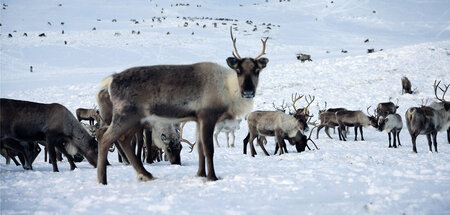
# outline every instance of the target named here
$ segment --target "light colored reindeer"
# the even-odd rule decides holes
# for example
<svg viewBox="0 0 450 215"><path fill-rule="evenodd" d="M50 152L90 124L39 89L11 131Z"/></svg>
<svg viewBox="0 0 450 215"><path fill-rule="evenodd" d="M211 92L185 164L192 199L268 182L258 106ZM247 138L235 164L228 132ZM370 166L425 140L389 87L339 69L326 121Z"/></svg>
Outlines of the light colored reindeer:
<svg viewBox="0 0 450 215"><path fill-rule="evenodd" d="M214 137L216 144L217 147L221 147L220 146L218 139L218 135L222 132L226 134L227 143L227 147L230 147L229 142L229 135L231 132L232 140L231 147L235 147L235 131L240 129L240 123L242 120L243 119L238 119L236 120L224 120L220 122L216 123L215 131L214 133Z"/></svg>

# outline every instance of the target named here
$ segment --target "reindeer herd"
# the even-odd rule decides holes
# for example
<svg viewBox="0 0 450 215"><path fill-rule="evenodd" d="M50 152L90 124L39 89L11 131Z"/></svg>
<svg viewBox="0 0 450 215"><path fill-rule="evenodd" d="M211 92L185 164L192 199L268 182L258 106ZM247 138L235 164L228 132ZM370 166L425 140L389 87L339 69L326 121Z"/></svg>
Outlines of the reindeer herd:
<svg viewBox="0 0 450 215"><path fill-rule="evenodd" d="M181 164L181 142L187 143L192 150L196 144L199 159L196 176L203 177L210 181L217 180L214 165L214 138L218 147L217 135L222 131L227 132L227 147L229 146L228 133L232 134L232 148L235 141L234 131L238 129L241 119L247 119L248 133L243 142L243 153L247 154L247 145L250 144L251 157L257 154L253 143L255 139L265 155L270 156L265 147L267 135L275 138L275 155L280 149L279 154L288 153L285 140L299 152L305 151L309 140L319 149L311 138L314 128L319 139L319 131L323 128L330 139L329 128L338 128L338 138L346 142L349 127L354 127L355 141L359 130L361 140L364 140L363 127L371 126L388 134L390 148L393 134L393 147L401 146L399 134L403 127L402 118L397 112L398 106L392 102L380 103L372 114L358 110L348 110L344 108L327 108L319 110L318 121L311 121L314 116L310 114L309 107L315 100L314 96L292 94L292 111L286 112L287 105L283 104L272 111L255 111L251 112L260 74L270 61L264 57L267 39L261 40L263 47L261 53L255 58L241 58L236 47L236 41L230 28L231 39L234 47L233 56L226 59L228 68L209 62L204 62L188 65L162 65L134 67L107 77L100 83L97 95L98 109L76 109L76 117L64 106L56 103L46 104L2 98L0 102L1 146L1 153L7 160L12 159L18 165L17 156L24 169L32 169L32 164L40 151L38 144L43 144L48 152L53 171L57 172L57 152L62 153L70 163L71 170L76 168L74 161L77 155L86 158L90 164L97 168L97 182L103 184L107 184L108 152L117 149L119 160L132 165L140 182L154 179L153 175L144 168L143 162L149 163L167 158L171 164ZM427 135L430 151L432 151L432 137L435 150L437 152L436 134L445 130L450 143L450 102L445 100L445 95L450 85L440 86L440 82L434 82L435 97L438 101L428 106L410 107L405 114L406 124L412 140L413 151L417 153L416 144L416 137L421 134ZM193 144L182 137L184 125L189 121L196 121L196 140ZM297 108L297 104L303 97L307 104L301 108ZM79 122L88 119L89 125Z"/></svg>

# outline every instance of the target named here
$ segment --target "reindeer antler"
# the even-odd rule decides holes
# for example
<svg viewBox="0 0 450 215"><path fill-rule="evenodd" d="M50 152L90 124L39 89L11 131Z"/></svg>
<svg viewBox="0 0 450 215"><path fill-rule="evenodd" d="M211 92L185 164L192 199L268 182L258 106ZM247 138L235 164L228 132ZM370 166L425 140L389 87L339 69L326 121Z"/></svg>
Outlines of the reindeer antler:
<svg viewBox="0 0 450 215"><path fill-rule="evenodd" d="M278 111L280 111L285 112L287 107L289 106L286 104L285 105L285 101L283 98L283 101L280 107L276 107L274 102L272 102L272 104L275 110L276 109Z"/></svg>
<svg viewBox="0 0 450 215"><path fill-rule="evenodd" d="M262 52L254 59L256 60L262 56L266 54L265 51L266 47L266 43L268 39L268 38L267 36L265 40L261 39L261 40L263 44L263 49Z"/></svg>
<svg viewBox="0 0 450 215"><path fill-rule="evenodd" d="M296 108L295 103L303 97L304 95L299 96L296 92L294 96L294 94L291 94L291 96L292 106L295 112L297 112L298 109Z"/></svg>
<svg viewBox="0 0 450 215"><path fill-rule="evenodd" d="M308 108L314 101L315 100L315 96L308 95L309 99L309 102L307 97L305 97L305 99L307 103L307 105L304 109L304 114L310 117L311 117L313 116L309 116L308 112L309 114Z"/></svg>
<svg viewBox="0 0 450 215"><path fill-rule="evenodd" d="M317 150L320 150L315 143L311 138L312 134L314 129L318 127L317 125L315 126L311 129L308 139L307 137L307 142L308 140L312 142Z"/></svg>
<svg viewBox="0 0 450 215"><path fill-rule="evenodd" d="M180 142L184 142L188 144L190 148L190 152L189 150L190 154L192 152L194 147L196 143L194 143L196 142L192 143L189 141L183 138L182 139L183 129L186 123L185 122L181 124L180 133Z"/></svg>
<svg viewBox="0 0 450 215"><path fill-rule="evenodd" d="M233 37L232 28L230 25L230 33L233 44L233 46L235 51L231 53L233 54L232 55L236 58L241 59L240 55L238 53L236 46L236 38Z"/></svg>
<svg viewBox="0 0 450 215"><path fill-rule="evenodd" d="M445 95L447 91L450 86L450 83L449 85L445 85L444 83L445 90L438 85L442 82L440 80L438 83L436 79L433 86L434 87L434 91L436 99L442 102L447 103L447 101L445 99ZM437 94L437 88L439 88L443 93L442 98L439 98Z"/></svg>

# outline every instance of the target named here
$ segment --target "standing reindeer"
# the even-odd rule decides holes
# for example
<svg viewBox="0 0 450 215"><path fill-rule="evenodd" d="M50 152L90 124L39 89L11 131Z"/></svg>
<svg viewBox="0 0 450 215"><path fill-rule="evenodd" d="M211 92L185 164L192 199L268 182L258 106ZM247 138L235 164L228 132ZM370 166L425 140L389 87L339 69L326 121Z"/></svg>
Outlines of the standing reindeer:
<svg viewBox="0 0 450 215"><path fill-rule="evenodd" d="M220 132L224 132L226 135L227 143L227 147L230 147L229 142L229 135L231 132L232 140L231 147L235 147L235 131L240 129L240 127L239 125L242 120L243 119L239 119L235 120L224 120L220 122L216 123L214 134L214 138L216 142L216 146L219 147L220 147L219 143L218 138L217 138L220 133Z"/></svg>
<svg viewBox="0 0 450 215"><path fill-rule="evenodd" d="M357 139L357 129L359 128L361 136L361 140L364 141L363 132L362 127L372 126L376 128L377 128L378 124L376 117L369 114L369 116L363 113L362 111L358 110L359 111L341 110L343 111L338 111L335 113L339 126L338 131L340 140L346 141L346 138L344 133L345 131L345 126L354 126L355 134L355 142ZM368 106L367 111L368 113L370 106L369 108Z"/></svg>
<svg viewBox="0 0 450 215"><path fill-rule="evenodd" d="M124 150L130 162L136 171L138 179L142 181L152 180L153 176L143 166L137 159L131 147L130 142L133 136L145 121L166 121L174 123L189 121L197 121L197 128L199 164L196 176L205 177L210 181L217 180L214 168L213 158L214 152L213 133L216 122L226 119L233 119L238 116L242 116L251 110L258 83L260 73L267 65L269 59L261 57L265 54L266 40L262 40L263 44L263 51L256 58L240 58L236 48L236 40L233 36L231 27L230 32L234 48L233 57L229 57L226 61L231 70L215 63L206 62L187 65L165 65L134 67L108 77L101 82L100 89L107 89L112 103L112 121L99 143L99 155L97 173L98 183L107 184L106 161L108 150L111 144L117 140ZM205 162L205 157L208 170L206 175Z"/></svg>
<svg viewBox="0 0 450 215"><path fill-rule="evenodd" d="M450 102L445 100L445 95L450 85L445 85L445 89L439 87L440 81L438 82L435 81L433 85L436 99L443 103L440 109L427 106L415 107L409 108L405 114L408 130L411 136L413 148L413 152L417 153L416 142L417 136L421 134L427 135L428 142L429 146L429 150L432 151L432 144L431 137L433 137L433 141L435 152L438 152L437 148L437 144L436 137L438 132L448 130L450 127ZM443 93L441 99L437 94L438 87Z"/></svg>
<svg viewBox="0 0 450 215"><path fill-rule="evenodd" d="M397 149L397 145L396 143L398 139L398 145L401 146L400 139L399 135L403 127L402 119L400 115L398 114L390 114L384 118L382 118L379 122L378 130L381 131L386 131L388 134L389 144L389 148L391 148L391 132L393 136L393 147Z"/></svg>
<svg viewBox="0 0 450 215"><path fill-rule="evenodd" d="M336 119L336 114L334 114L338 111L347 110L344 108L326 108L327 104L325 101L325 107L322 111L319 106L319 115L318 117L320 121L320 123L317 128L316 140L317 139L319 138L319 131L323 128L325 127L325 132L327 136L331 139L334 139L330 136L329 131L329 129L330 127L334 129L335 129L335 127L339 125Z"/></svg>

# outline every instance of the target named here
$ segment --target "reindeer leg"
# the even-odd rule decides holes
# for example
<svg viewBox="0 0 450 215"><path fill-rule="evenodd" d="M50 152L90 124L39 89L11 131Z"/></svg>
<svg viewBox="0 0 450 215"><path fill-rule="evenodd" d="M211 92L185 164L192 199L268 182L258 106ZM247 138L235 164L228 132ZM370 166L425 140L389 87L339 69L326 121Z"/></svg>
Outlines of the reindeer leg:
<svg viewBox="0 0 450 215"><path fill-rule="evenodd" d="M391 132L386 133L388 134L389 144L389 146L387 147L392 148L391 141Z"/></svg>
<svg viewBox="0 0 450 215"><path fill-rule="evenodd" d="M411 134L411 136L413 147L413 152L417 153L416 143L417 135L415 134Z"/></svg>
<svg viewBox="0 0 450 215"><path fill-rule="evenodd" d="M363 132L363 126L359 126L359 128L361 136L361 141L364 141ZM355 133L356 133L356 132L355 131Z"/></svg>
<svg viewBox="0 0 450 215"><path fill-rule="evenodd" d="M281 145L285 142L284 141L280 133L281 132L275 131L275 133L278 145L279 145L280 150L279 155L283 154L284 153L283 150L283 145Z"/></svg>
<svg viewBox="0 0 450 215"><path fill-rule="evenodd" d="M124 136L124 141L118 144L122 145L122 147L127 157L131 164L134 168L137 174L137 177L139 181L146 181L153 180L153 178L152 174L147 171L143 166L142 162L136 157L135 151L133 146L131 143L131 141L135 135L136 131L136 129L130 129Z"/></svg>
<svg viewBox="0 0 450 215"><path fill-rule="evenodd" d="M436 140L437 136L437 131L435 131L432 133L433 139L433 143L435 150L436 154L438 152L437 147L437 138Z"/></svg>
<svg viewBox="0 0 450 215"><path fill-rule="evenodd" d="M226 132L227 146L227 148L231 147L229 145L229 132Z"/></svg>
<svg viewBox="0 0 450 215"><path fill-rule="evenodd" d="M401 146L401 144L399 135L401 131L400 129L398 132L397 130L397 133L396 136L397 134L398 146Z"/></svg>
<svg viewBox="0 0 450 215"><path fill-rule="evenodd" d="M430 152L432 152L432 145L431 134L427 134L427 138Z"/></svg>
<svg viewBox="0 0 450 215"><path fill-rule="evenodd" d="M55 148L56 140L55 136L50 132L47 135L46 140L48 152L49 154L49 160L52 164L53 168L53 172L59 172L57 165L56 154Z"/></svg>
<svg viewBox="0 0 450 215"><path fill-rule="evenodd" d="M450 144L450 128L448 128L447 131L447 136L448 144Z"/></svg>
<svg viewBox="0 0 450 215"><path fill-rule="evenodd" d="M319 139L319 131L325 126L323 125L319 125L316 132L316 139Z"/></svg>
<svg viewBox="0 0 450 215"><path fill-rule="evenodd" d="M253 144L254 139L258 137L256 136L250 135L250 140L249 138L250 147L251 155L253 158L256 154L257 155L255 148Z"/></svg>
<svg viewBox="0 0 450 215"><path fill-rule="evenodd" d="M279 147L278 142L277 141L275 144L275 149L274 154L275 156L278 151Z"/></svg>
<svg viewBox="0 0 450 215"><path fill-rule="evenodd" d="M73 160L73 157L69 154L68 153L65 149L65 148L59 145L56 146L56 147L58 150L59 151L66 156L67 159L70 165L70 170L74 171L73 170L77 167L76 166Z"/></svg>
<svg viewBox="0 0 450 215"><path fill-rule="evenodd" d="M269 156L269 154L266 150L262 140L261 138L257 138L257 140L258 144L263 151L266 156Z"/></svg>
<svg viewBox="0 0 450 215"><path fill-rule="evenodd" d="M196 141L198 146L197 147L198 155L199 159L199 163L198 170L196 174L197 177L206 177L205 161L205 157L203 149L203 144L202 139L200 136L201 131L200 130L200 125L201 124L197 123L197 130Z"/></svg>
<svg viewBox="0 0 450 215"><path fill-rule="evenodd" d="M355 139L353 140L357 141L357 132L358 126L355 125L354 127L355 135Z"/></svg>
<svg viewBox="0 0 450 215"><path fill-rule="evenodd" d="M393 136L393 147L396 148L397 148L397 139L396 130L395 129L391 132Z"/></svg>
<svg viewBox="0 0 450 215"><path fill-rule="evenodd" d="M206 158L208 172L207 173L207 180L210 181L216 181L217 179L214 168L213 158L214 152L213 134L214 132L215 124L217 120L218 116L216 117L212 117L210 116L215 114L213 113L209 113L209 112L204 115L200 117L200 132L201 130L200 136L202 140L204 154Z"/></svg>
<svg viewBox="0 0 450 215"><path fill-rule="evenodd" d="M329 132L329 128L327 125L325 128L325 132L327 136L331 139L334 139L330 136ZM334 128L333 127L333 129L334 129Z"/></svg>
<svg viewBox="0 0 450 215"><path fill-rule="evenodd" d="M250 135L250 134L249 132L245 138L244 137L243 144L243 154L247 154L247 145L249 141Z"/></svg>
<svg viewBox="0 0 450 215"><path fill-rule="evenodd" d="M137 154L137 158L142 164L143 158L142 160L143 150L142 152L143 148L143 128L139 129L136 133L136 137L137 151L136 156Z"/></svg>
<svg viewBox="0 0 450 215"><path fill-rule="evenodd" d="M220 148L220 145L218 140L218 136L220 132L220 131L218 128L216 131L215 129L214 136L214 137L216 144L217 147Z"/></svg>
<svg viewBox="0 0 450 215"><path fill-rule="evenodd" d="M231 147L234 148L235 146L235 136L234 131L231 132L232 138L232 142Z"/></svg>

